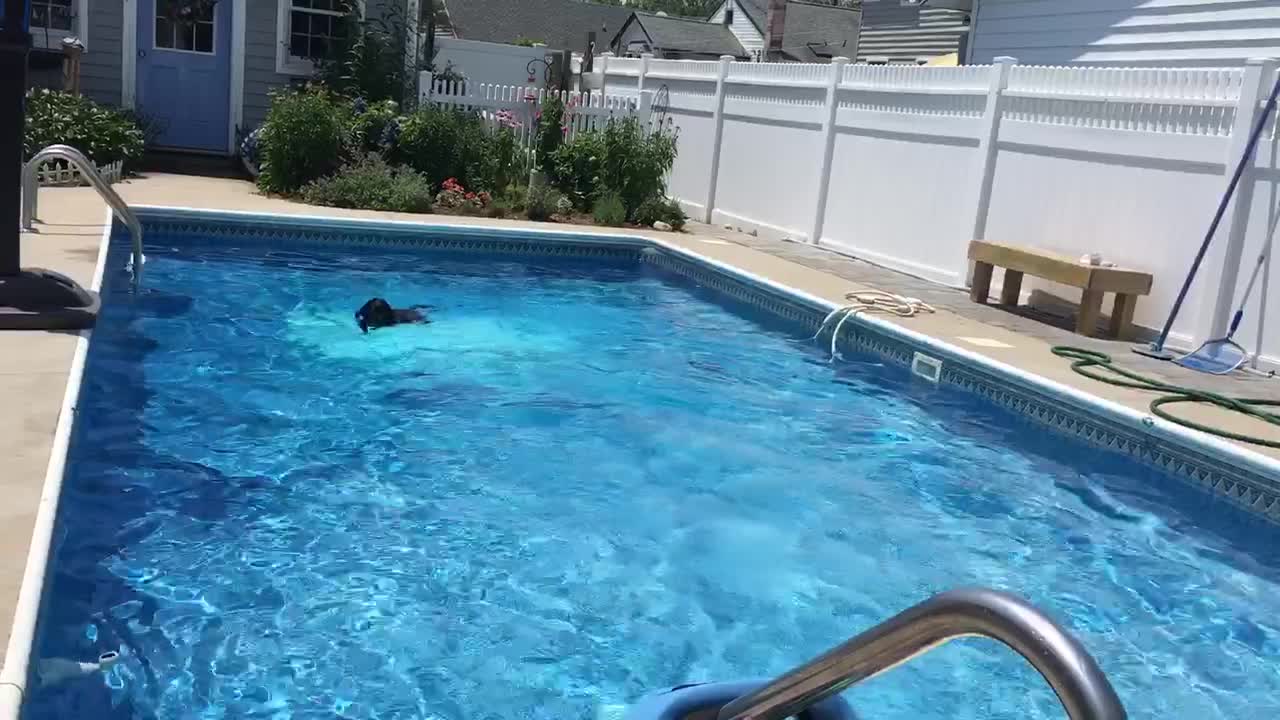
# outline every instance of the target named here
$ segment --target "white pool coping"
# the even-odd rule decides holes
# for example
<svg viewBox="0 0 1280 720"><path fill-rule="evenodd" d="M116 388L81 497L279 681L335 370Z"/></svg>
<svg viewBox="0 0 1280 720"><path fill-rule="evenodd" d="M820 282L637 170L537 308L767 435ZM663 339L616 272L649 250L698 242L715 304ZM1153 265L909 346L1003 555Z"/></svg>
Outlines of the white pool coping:
<svg viewBox="0 0 1280 720"><path fill-rule="evenodd" d="M60 409L49 460L36 513L23 576L15 608L13 621L0 675L0 719L19 720L30 675L30 663L49 564L71 435L74 428L75 418L92 330L79 331ZM112 231L112 213L108 208L91 287L94 292L101 290Z"/></svg>
<svg viewBox="0 0 1280 720"><path fill-rule="evenodd" d="M0 675L0 720L19 720L30 675L31 660L48 569L66 464L92 330L79 333L43 485L11 633ZM163 206L135 205L133 209L143 215L144 229L147 215L189 220L253 220L274 225L324 223L326 229L364 229L437 230L458 233L494 232L531 238L590 241L591 245L614 245L657 248L734 278L804 303L827 313L842 305L679 246L656 236L602 233L589 229L559 228L537 228L338 217L313 214L285 214ZM1090 394L874 316L859 314L848 322L868 326L890 336L923 346L949 358L958 358L997 377L1004 378L1113 419L1136 430L1280 480L1280 460ZM101 290L112 231L112 213L108 211L91 289Z"/></svg>

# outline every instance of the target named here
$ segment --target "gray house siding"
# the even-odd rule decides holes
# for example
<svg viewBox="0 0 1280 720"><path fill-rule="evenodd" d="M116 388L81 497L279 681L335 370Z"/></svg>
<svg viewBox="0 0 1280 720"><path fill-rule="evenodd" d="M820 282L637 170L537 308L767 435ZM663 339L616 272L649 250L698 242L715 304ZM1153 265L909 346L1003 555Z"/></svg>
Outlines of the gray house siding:
<svg viewBox="0 0 1280 720"><path fill-rule="evenodd" d="M764 37L752 22L749 15L738 3L734 2L734 12L733 21L730 28L748 55L753 58L758 58L764 49ZM724 23L728 3L722 3L708 21L715 23Z"/></svg>
<svg viewBox="0 0 1280 720"><path fill-rule="evenodd" d="M863 61L884 59L891 63L914 63L922 59L937 57L959 51L962 37L968 32L964 13L942 9L932 9L900 5L898 0L864 0L862 7L862 23L856 59Z"/></svg>
<svg viewBox="0 0 1280 720"><path fill-rule="evenodd" d="M123 0L89 0L88 48L81 60L81 89L84 94L95 101L112 105L120 105L122 101L122 46Z"/></svg>
<svg viewBox="0 0 1280 720"><path fill-rule="evenodd" d="M1085 0L980 0L975 12L971 62L986 63L996 56L1009 55L1026 64L1077 64L1139 66L1239 66L1251 57L1280 56L1280 3L1275 0Z"/></svg>
<svg viewBox="0 0 1280 720"><path fill-rule="evenodd" d="M287 87L292 83L305 81L305 77L276 73L278 4L272 0L247 0L244 75L244 104L242 129L247 130L258 126L265 119L270 103L270 92ZM407 0L366 0L366 15L371 18L384 17L390 8L399 7L402 18Z"/></svg>
<svg viewBox="0 0 1280 720"><path fill-rule="evenodd" d="M269 94L274 90L288 86L295 76L276 73L277 45L277 26L278 10L276 2L258 0L247 4L245 39L243 129L254 128L264 120L269 106Z"/></svg>
<svg viewBox="0 0 1280 720"><path fill-rule="evenodd" d="M89 4L88 33L88 48L81 60L81 89L83 94L98 102L113 105L121 104L121 72L122 0L92 0ZM55 89L61 89L64 83L61 61L61 51L34 50L28 78L28 86Z"/></svg>

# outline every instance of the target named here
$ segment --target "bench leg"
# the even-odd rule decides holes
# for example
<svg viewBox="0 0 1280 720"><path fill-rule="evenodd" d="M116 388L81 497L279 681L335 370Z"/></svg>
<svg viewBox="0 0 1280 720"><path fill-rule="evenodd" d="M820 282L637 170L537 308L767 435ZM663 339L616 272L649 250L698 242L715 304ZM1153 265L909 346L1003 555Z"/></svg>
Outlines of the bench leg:
<svg viewBox="0 0 1280 720"><path fill-rule="evenodd" d="M970 297L973 302L985 304L988 300L994 267L991 264L982 262L975 262Z"/></svg>
<svg viewBox="0 0 1280 720"><path fill-rule="evenodd" d="M1110 322L1110 333L1115 339L1122 340L1128 339L1131 333L1132 322L1137 299L1137 295L1127 294L1117 294Z"/></svg>
<svg viewBox="0 0 1280 720"><path fill-rule="evenodd" d="M1084 290L1079 307L1075 333L1089 337L1093 337L1096 333L1097 323L1100 316L1103 292L1094 290Z"/></svg>
<svg viewBox="0 0 1280 720"><path fill-rule="evenodd" d="M1000 300L1002 305L1011 306L1017 306L1019 301L1024 272L1006 269L1004 275Z"/></svg>

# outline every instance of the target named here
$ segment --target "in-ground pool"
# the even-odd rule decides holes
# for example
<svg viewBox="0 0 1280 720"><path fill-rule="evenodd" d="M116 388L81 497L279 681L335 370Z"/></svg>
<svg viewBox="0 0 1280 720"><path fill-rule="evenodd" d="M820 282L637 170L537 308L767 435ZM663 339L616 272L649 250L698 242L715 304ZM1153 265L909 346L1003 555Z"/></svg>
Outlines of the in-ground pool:
<svg viewBox="0 0 1280 720"><path fill-rule="evenodd" d="M1111 678L1133 718L1262 718L1280 715L1280 532L1180 480L1052 433L961 390L931 385L868 354L831 365L808 333L634 260L521 259L392 249L257 245L152 232L142 294L113 274L90 349L37 655L86 659L119 648L124 660L109 672L30 693L26 718L437 718L442 719L593 718L644 693L687 681L777 674L933 593L963 585L988 585L1024 595L1077 633ZM989 640L957 642L847 693L868 719L1061 718L1051 692L1020 658ZM351 314L370 296L436 305L435 324L358 333Z"/></svg>

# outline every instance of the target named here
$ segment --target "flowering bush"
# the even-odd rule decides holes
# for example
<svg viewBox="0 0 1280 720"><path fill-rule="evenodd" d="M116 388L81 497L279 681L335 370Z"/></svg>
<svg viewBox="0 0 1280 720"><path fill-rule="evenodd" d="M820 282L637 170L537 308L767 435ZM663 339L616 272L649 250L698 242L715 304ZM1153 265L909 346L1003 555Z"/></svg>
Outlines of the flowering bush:
<svg viewBox="0 0 1280 720"><path fill-rule="evenodd" d="M523 128L524 123L520 121L512 111L508 110L500 110L495 115L495 120L499 127L513 130Z"/></svg>
<svg viewBox="0 0 1280 720"><path fill-rule="evenodd" d="M135 119L116 109L100 105L84 97L45 89L32 89L26 95L26 124L24 130L24 159L28 159L43 148L55 144L67 144L79 149L96 164L105 165L121 159L128 163L141 157L144 147L144 132Z"/></svg>
<svg viewBox="0 0 1280 720"><path fill-rule="evenodd" d="M470 192L454 178L449 178L444 181L440 192L436 196L436 204L440 209L458 211L483 211L491 205L492 199L490 193L484 191L478 192Z"/></svg>

